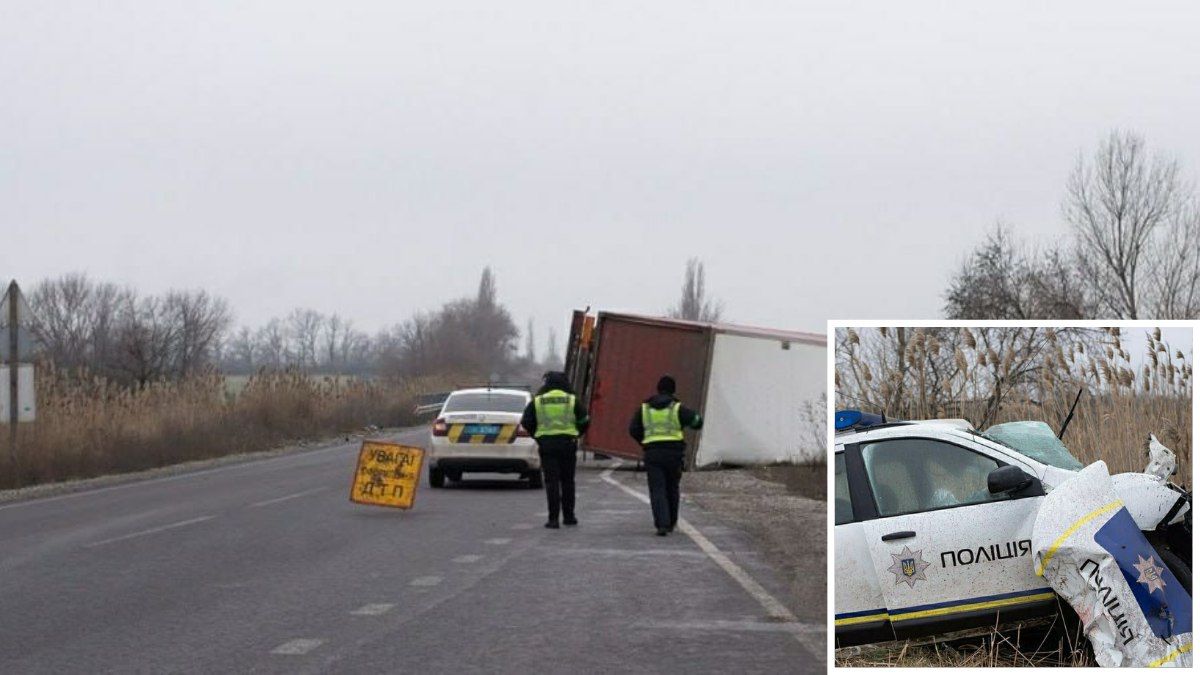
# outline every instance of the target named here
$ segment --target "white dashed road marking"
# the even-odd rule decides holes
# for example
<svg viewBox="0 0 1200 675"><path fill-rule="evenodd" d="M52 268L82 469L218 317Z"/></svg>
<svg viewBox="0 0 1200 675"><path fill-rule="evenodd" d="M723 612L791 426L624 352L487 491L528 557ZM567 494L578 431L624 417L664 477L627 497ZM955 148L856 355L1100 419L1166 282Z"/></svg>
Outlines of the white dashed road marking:
<svg viewBox="0 0 1200 675"><path fill-rule="evenodd" d="M442 581L442 577L438 576L423 576L413 579L409 584L410 586L425 587L429 587L437 585Z"/></svg>
<svg viewBox="0 0 1200 675"><path fill-rule="evenodd" d="M387 603L380 603L376 604L368 604L351 612L352 615L373 616L379 616L389 611L395 607L395 604Z"/></svg>
<svg viewBox="0 0 1200 675"><path fill-rule="evenodd" d="M483 555L470 554L458 556L452 559L455 563L465 564L474 563L482 559Z"/></svg>
<svg viewBox="0 0 1200 675"><path fill-rule="evenodd" d="M249 506L253 508L260 507L282 502L316 493L327 489L325 486L313 489L299 492L251 504Z"/></svg>
<svg viewBox="0 0 1200 675"><path fill-rule="evenodd" d="M96 547L108 544L179 528L213 519L216 516L204 516L144 530L83 545L86 548Z"/></svg>
<svg viewBox="0 0 1200 675"><path fill-rule="evenodd" d="M304 655L323 644L324 640L318 639L294 639L280 645L271 651L272 654L283 655Z"/></svg>
<svg viewBox="0 0 1200 675"><path fill-rule="evenodd" d="M527 523L520 523L512 526L511 529L516 530L530 530L537 526L536 525Z"/></svg>
<svg viewBox="0 0 1200 675"><path fill-rule="evenodd" d="M505 545L511 542L513 540L510 538L493 538L485 541L486 544L491 545Z"/></svg>

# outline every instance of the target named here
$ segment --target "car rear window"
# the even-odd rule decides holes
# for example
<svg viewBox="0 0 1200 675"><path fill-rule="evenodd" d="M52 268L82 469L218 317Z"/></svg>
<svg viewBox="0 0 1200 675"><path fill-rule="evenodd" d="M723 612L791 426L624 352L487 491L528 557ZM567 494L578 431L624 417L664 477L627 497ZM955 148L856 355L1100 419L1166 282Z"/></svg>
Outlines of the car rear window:
<svg viewBox="0 0 1200 675"><path fill-rule="evenodd" d="M519 413L523 411L527 403L527 399L524 395L494 392L486 393L470 393L452 394L447 400L442 413L461 412L498 412Z"/></svg>

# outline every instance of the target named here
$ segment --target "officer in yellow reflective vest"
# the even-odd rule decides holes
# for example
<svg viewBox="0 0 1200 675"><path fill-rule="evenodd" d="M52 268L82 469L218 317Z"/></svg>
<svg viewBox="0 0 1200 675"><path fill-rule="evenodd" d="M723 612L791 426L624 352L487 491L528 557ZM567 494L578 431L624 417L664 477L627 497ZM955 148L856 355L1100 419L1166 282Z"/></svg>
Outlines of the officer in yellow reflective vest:
<svg viewBox="0 0 1200 675"><path fill-rule="evenodd" d="M699 413L684 406L675 398L676 384L672 377L665 375L657 383L657 394L647 399L634 414L629 426L629 433L643 448L652 511L657 536L665 536L675 528L679 511L679 489L685 454L684 428L701 429L704 421Z"/></svg>
<svg viewBox="0 0 1200 675"><path fill-rule="evenodd" d="M575 479L577 439L587 428L590 421L586 409L573 393L569 379L561 372L547 372L543 379L544 385L524 410L521 425L536 439L547 498L548 512L547 528L558 529L560 512L563 524L570 526L577 525L575 509Z"/></svg>

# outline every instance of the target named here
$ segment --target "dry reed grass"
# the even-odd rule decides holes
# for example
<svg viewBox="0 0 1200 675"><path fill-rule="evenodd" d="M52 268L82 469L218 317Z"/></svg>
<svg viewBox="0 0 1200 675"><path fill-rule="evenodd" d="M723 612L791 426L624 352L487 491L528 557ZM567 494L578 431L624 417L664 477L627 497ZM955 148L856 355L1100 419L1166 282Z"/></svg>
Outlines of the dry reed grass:
<svg viewBox="0 0 1200 675"><path fill-rule="evenodd" d="M835 655L836 667L1080 667L1095 665L1086 650L1061 646L1056 649L1048 647L1036 648L1021 645L1021 636L994 631L990 634L956 647L936 643L918 646L903 644L897 647L880 647L868 648L856 655Z"/></svg>
<svg viewBox="0 0 1200 675"><path fill-rule="evenodd" d="M236 396L227 391L224 376L214 373L193 376L182 380L155 382L141 389L116 386L102 378L70 375L46 366L38 370L38 421L21 427L16 468L5 451L0 459L0 489L141 470L187 461L269 449L290 441L327 436L368 426L401 426L415 422L412 411L416 395L440 384L431 382L398 382L330 377L314 377L294 371L275 372L265 371L252 376Z"/></svg>
<svg viewBox="0 0 1200 675"><path fill-rule="evenodd" d="M1119 329L1070 332L1045 329L914 329L901 345L894 329L850 331L838 337L837 371L838 407L872 407L900 419L965 418L980 428L1004 421L1042 420L1058 431L1080 389L1084 392L1063 441L1084 464L1104 459L1111 472L1139 471L1145 468L1147 439L1151 432L1177 455L1178 467L1174 482L1191 489L1193 366L1181 351L1163 342L1159 330L1146 331L1146 361L1139 369L1121 343Z"/></svg>

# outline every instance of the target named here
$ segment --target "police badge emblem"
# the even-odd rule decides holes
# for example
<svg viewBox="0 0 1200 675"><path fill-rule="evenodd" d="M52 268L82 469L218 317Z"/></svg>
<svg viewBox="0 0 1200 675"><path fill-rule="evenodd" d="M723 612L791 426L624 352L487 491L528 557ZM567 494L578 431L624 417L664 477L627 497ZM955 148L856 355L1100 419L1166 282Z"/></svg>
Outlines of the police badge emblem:
<svg viewBox="0 0 1200 675"><path fill-rule="evenodd" d="M925 569L929 567L930 563L923 560L921 550L912 551L906 546L899 554L891 554L894 563L887 569L896 576L895 584L906 583L912 588L919 580L927 580Z"/></svg>

